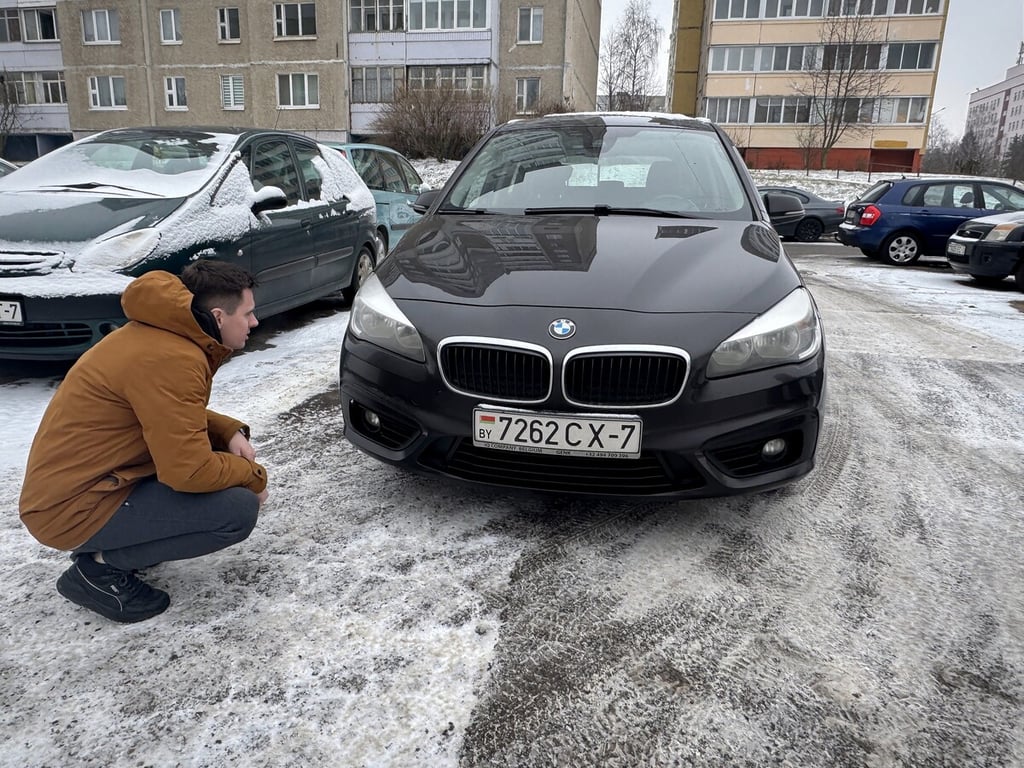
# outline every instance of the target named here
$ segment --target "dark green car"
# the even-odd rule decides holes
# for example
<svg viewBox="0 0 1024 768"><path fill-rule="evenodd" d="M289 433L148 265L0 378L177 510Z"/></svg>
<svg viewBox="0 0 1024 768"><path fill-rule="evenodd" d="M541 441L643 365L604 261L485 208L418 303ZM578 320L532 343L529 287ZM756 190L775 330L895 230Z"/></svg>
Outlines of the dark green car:
<svg viewBox="0 0 1024 768"><path fill-rule="evenodd" d="M31 171L18 171L0 179L0 359L73 359L124 321L119 294L134 277L157 268L177 273L194 258L230 259L257 275L257 313L263 318L341 291L350 298L378 261L375 202L366 185L339 154L299 134L262 130L141 128L110 130L70 144L33 161Z"/></svg>

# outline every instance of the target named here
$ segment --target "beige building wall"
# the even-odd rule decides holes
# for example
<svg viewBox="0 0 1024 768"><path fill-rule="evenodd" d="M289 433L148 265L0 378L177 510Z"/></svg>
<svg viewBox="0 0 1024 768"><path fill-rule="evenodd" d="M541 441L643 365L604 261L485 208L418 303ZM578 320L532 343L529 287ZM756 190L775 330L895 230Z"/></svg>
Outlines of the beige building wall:
<svg viewBox="0 0 1024 768"><path fill-rule="evenodd" d="M125 125L225 125L295 130L323 138L343 137L348 123L347 70L340 56L343 24L341 3L318 2L315 38L274 38L274 3L270 0L243 0L233 5L239 8L240 42L218 42L217 4L201 0L178 0L163 3L147 0L58 0L57 9L68 89L71 128L76 136ZM319 82L319 107L283 108L278 106L277 75L291 73L317 74ZM82 12L99 8L118 10L120 25L120 44L85 44L83 36ZM90 106L89 77L120 76L125 78L127 109L95 109ZM221 103L221 75L243 75L244 108L224 109ZM179 8L182 36L180 44L161 43L160 9ZM185 77L187 109L171 108L166 105L164 78Z"/></svg>
<svg viewBox="0 0 1024 768"><path fill-rule="evenodd" d="M737 45L819 44L822 19L812 18L713 20L714 0L677 0L674 48L670 57L672 67L670 111L703 115L705 98L783 96L796 94L801 77L799 72L758 72L710 73L709 68L710 46ZM947 10L945 3L940 14L914 16L879 16L875 24L878 39L887 42L938 42L934 66L929 70L894 70L890 82L891 96L928 97L929 115L936 79ZM913 153L914 165L919 165L920 156L927 143L927 118L924 124L872 124L850 128L837 145L837 157L861 157L856 163L869 163L873 150L899 150ZM777 124L730 123L722 125L749 157L758 157L757 150L793 150L799 148L796 124Z"/></svg>

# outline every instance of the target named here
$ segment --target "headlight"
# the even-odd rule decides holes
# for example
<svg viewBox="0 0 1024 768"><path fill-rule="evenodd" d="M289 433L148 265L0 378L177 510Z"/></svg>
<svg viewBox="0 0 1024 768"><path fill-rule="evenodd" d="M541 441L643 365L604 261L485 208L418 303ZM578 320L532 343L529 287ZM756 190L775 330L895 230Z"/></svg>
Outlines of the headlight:
<svg viewBox="0 0 1024 768"><path fill-rule="evenodd" d="M161 237L159 231L152 228L147 228L116 235L94 243L85 248L76 259L76 263L92 268L121 269L130 267L144 260L157 250Z"/></svg>
<svg viewBox="0 0 1024 768"><path fill-rule="evenodd" d="M387 293L375 273L371 275L359 289L352 305L348 329L355 337L419 362L425 362L425 355L422 341L416 329L401 311Z"/></svg>
<svg viewBox="0 0 1024 768"><path fill-rule="evenodd" d="M1017 229L1019 225L1015 223L1003 223L997 225L985 235L984 239L988 241L994 241L999 242L1004 241Z"/></svg>
<svg viewBox="0 0 1024 768"><path fill-rule="evenodd" d="M799 288L718 346L710 358L707 370L708 378L716 378L804 360L816 354L821 346L821 331L811 298L805 289Z"/></svg>

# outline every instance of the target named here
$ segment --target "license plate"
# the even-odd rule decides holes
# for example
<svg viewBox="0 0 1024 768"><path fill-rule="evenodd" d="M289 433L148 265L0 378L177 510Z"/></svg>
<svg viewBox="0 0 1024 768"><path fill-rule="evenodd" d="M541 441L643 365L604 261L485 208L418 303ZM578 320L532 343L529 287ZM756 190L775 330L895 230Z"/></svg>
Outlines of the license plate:
<svg viewBox="0 0 1024 768"><path fill-rule="evenodd" d="M18 301L8 300L0 300L0 323L13 324L23 324L22 304Z"/></svg>
<svg viewBox="0 0 1024 768"><path fill-rule="evenodd" d="M589 414L562 414L489 408L475 408L473 414L473 443L477 446L513 451L594 457L638 458L640 453L643 420L635 416L608 416Z"/></svg>
<svg viewBox="0 0 1024 768"><path fill-rule="evenodd" d="M952 242L947 242L947 253L958 255L964 255L966 250L965 245L960 243Z"/></svg>

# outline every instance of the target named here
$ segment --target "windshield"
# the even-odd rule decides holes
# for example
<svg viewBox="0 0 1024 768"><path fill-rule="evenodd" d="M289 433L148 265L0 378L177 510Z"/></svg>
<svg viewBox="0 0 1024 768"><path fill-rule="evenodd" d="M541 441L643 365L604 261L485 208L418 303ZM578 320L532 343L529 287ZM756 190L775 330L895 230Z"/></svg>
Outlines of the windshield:
<svg viewBox="0 0 1024 768"><path fill-rule="evenodd" d="M518 128L493 135L455 182L442 210L465 209L476 212L511 213L579 210L650 210L696 217L750 219L753 215L738 174L721 139L711 130L665 126L617 126L591 122L531 128Z"/></svg>
<svg viewBox="0 0 1024 768"><path fill-rule="evenodd" d="M32 163L33 174L19 174L0 179L0 189L13 190L39 189L52 190L72 189L107 194L120 190L129 193L139 192L160 197L183 197L193 193L203 186L224 162L236 140L235 136L201 132L159 133L136 131L125 131L91 138L68 145L40 157Z"/></svg>

